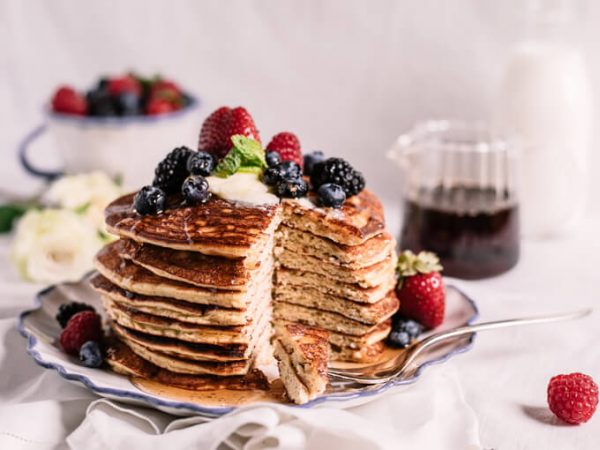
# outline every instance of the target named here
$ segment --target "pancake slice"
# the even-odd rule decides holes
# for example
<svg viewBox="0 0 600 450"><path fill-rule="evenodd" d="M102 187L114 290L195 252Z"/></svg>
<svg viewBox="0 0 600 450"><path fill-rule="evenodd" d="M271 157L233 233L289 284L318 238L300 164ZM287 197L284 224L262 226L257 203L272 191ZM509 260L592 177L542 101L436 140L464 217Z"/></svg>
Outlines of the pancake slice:
<svg viewBox="0 0 600 450"><path fill-rule="evenodd" d="M346 347L340 347L330 344L330 361L341 361L362 363L373 362L377 360L384 351L385 347L383 342L378 342L369 346L364 346L357 349Z"/></svg>
<svg viewBox="0 0 600 450"><path fill-rule="evenodd" d="M278 364L289 397L297 403L312 399L325 391L328 381L327 373L328 353L328 331L309 327L299 324L289 323L275 326L274 344L275 350L275 355L278 360ZM296 378L302 386L296 384ZM305 386L305 390L300 388Z"/></svg>

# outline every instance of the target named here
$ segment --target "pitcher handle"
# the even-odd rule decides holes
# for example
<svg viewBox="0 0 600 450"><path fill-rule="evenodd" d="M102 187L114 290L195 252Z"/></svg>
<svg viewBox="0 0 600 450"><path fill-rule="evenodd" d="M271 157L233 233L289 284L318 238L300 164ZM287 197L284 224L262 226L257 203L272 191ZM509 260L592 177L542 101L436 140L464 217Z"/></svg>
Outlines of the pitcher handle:
<svg viewBox="0 0 600 450"><path fill-rule="evenodd" d="M44 178L48 181L51 181L63 175L63 171L52 171L38 168L33 164L31 162L28 155L28 150L32 143L47 131L47 124L40 124L26 135L20 143L18 147L18 156L21 164L25 171L34 176Z"/></svg>

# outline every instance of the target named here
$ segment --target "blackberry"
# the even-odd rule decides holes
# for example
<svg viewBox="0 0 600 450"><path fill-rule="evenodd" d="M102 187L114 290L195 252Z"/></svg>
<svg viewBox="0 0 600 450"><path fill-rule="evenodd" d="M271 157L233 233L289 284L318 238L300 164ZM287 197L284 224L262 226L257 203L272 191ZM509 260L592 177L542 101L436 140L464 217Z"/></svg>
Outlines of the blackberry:
<svg viewBox="0 0 600 450"><path fill-rule="evenodd" d="M185 179L182 185L181 190L183 196L187 204L192 205L201 204L207 202L210 197L209 186L208 182L202 175L194 175L196 176L191 176Z"/></svg>
<svg viewBox="0 0 600 450"><path fill-rule="evenodd" d="M166 196L163 190L154 186L144 186L135 196L133 202L133 207L137 213L141 215L158 214L162 213L164 211L166 202Z"/></svg>
<svg viewBox="0 0 600 450"><path fill-rule="evenodd" d="M341 186L333 183L327 183L322 185L318 189L319 201L322 206L337 208L340 208L344 203L346 199L346 194Z"/></svg>
<svg viewBox="0 0 600 450"><path fill-rule="evenodd" d="M266 162L268 167L272 167L277 165L281 162L281 158L280 154L274 151L267 151L265 155Z"/></svg>
<svg viewBox="0 0 600 450"><path fill-rule="evenodd" d="M84 311L96 311L93 307L87 304L75 301L67 303L61 304L55 317L58 322L62 328L65 328L70 318L77 313Z"/></svg>
<svg viewBox="0 0 600 450"><path fill-rule="evenodd" d="M187 162L193 151L187 147L183 146L174 149L158 164L155 170L155 177L153 182L153 186L161 188L165 193L169 194L174 193L179 191L183 182L188 175Z"/></svg>
<svg viewBox="0 0 600 450"><path fill-rule="evenodd" d="M313 171L311 175L311 181L314 189L317 190L322 185L328 183L333 183L341 186L348 197L355 195L362 191L365 186L365 181L363 176L360 172L355 170L348 162L340 158L330 158L322 162L318 163L313 167Z"/></svg>
<svg viewBox="0 0 600 450"><path fill-rule="evenodd" d="M93 341L86 341L81 347L79 353L79 358L82 363L87 367L96 368L101 366L103 362L103 355L100 346L97 342Z"/></svg>
<svg viewBox="0 0 600 450"><path fill-rule="evenodd" d="M292 180L301 178L302 174L302 170L298 164L292 161L285 161L275 166L266 169L263 176L264 181L268 186L273 186L285 180Z"/></svg>
<svg viewBox="0 0 600 450"><path fill-rule="evenodd" d="M281 198L298 198L306 196L309 188L307 183L301 178L297 178L293 179L289 179L281 181L276 185L275 190L277 196Z"/></svg>
<svg viewBox="0 0 600 450"><path fill-rule="evenodd" d="M106 90L102 89L90 90L86 95L88 107L88 113L90 116L103 117L115 116L117 113L113 100Z"/></svg>
<svg viewBox="0 0 600 450"><path fill-rule="evenodd" d="M320 151L315 151L305 155L303 160L304 170L304 174L308 176L312 174L315 165L325 160L324 152Z"/></svg>
<svg viewBox="0 0 600 450"><path fill-rule="evenodd" d="M406 347L423 332L423 326L415 321L401 316L397 316L393 318L392 331L388 337L388 341L391 345L402 348Z"/></svg>
<svg viewBox="0 0 600 450"><path fill-rule="evenodd" d="M212 154L202 151L192 153L187 162L187 169L190 174L193 175L209 176L214 169L216 164L215 159Z"/></svg>

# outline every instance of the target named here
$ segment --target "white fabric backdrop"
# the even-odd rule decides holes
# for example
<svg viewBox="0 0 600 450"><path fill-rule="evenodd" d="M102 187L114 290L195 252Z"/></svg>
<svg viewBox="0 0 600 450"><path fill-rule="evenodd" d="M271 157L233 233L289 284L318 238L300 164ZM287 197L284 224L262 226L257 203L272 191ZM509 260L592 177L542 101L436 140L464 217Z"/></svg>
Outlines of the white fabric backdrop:
<svg viewBox="0 0 600 450"><path fill-rule="evenodd" d="M487 116L508 47L519 34L521 1L434 0L320 1L95 1L40 1L0 0L0 188L21 192L36 188L33 181L20 170L13 153L20 137L41 119L41 106L58 83L69 82L85 88L102 72L117 72L132 68L171 75L205 99L206 112L221 104L244 105L251 111L266 137L285 128L297 132L307 148L318 148L347 157L365 172L371 187L386 199L391 230L398 231L396 173L383 159L383 152L396 136L416 120L433 116L476 118ZM464 397L476 415L483 448L596 448L600 438L598 417L584 427L558 427L545 410L545 388L549 377L557 373L580 370L600 378L598 314L584 322L479 336L474 351L455 360L446 371L457 374ZM597 233L600 221L591 214L577 231L561 241L525 244L522 261L512 273L486 282L460 283L481 304L482 320L560 310L600 304L597 288L600 243ZM25 344L11 325L18 310L29 305L32 288L18 283L5 262L0 265L0 427L39 442L38 424L48 425L43 442L53 442L75 428L82 419L89 398L79 389L73 390L54 374L37 369L22 352ZM594 80L600 75L600 32L591 26L600 19L600 3L591 4L581 29ZM592 168L599 169L600 153L594 150ZM434 434L444 419L438 417L430 423ZM6 448L16 441L6 434ZM0 248L5 255L7 242L2 240ZM590 205L598 213L600 202ZM396 405L396 399L383 404Z"/></svg>

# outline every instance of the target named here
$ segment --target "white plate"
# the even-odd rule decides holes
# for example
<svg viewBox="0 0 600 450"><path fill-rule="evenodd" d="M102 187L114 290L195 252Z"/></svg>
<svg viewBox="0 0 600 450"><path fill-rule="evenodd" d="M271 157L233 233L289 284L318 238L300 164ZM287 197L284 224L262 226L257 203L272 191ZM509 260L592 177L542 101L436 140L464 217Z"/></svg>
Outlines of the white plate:
<svg viewBox="0 0 600 450"><path fill-rule="evenodd" d="M37 295L36 306L20 315L18 327L22 335L28 339L27 351L39 365L56 371L67 380L81 383L101 396L125 402L150 406L169 413L179 415L197 414L212 417L219 416L235 410L235 406L216 407L197 403L177 400L143 391L130 382L127 377L114 373L107 369L93 369L82 366L77 359L69 356L62 352L57 344L60 328L54 317L60 304L70 301L76 301L88 303L95 307L97 311L102 312L100 299L84 278L80 282L59 284L46 288ZM322 406L345 408L368 402L392 390L396 391L417 381L423 370L430 365L442 363L452 356L467 351L472 347L475 334L455 340L444 346L427 353L417 362L418 366L408 378L396 379L381 385L360 387L341 392L328 393L300 407L306 408ZM474 301L454 286L446 286L446 313L444 323L437 331L472 323L478 317L478 311Z"/></svg>

